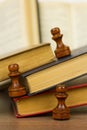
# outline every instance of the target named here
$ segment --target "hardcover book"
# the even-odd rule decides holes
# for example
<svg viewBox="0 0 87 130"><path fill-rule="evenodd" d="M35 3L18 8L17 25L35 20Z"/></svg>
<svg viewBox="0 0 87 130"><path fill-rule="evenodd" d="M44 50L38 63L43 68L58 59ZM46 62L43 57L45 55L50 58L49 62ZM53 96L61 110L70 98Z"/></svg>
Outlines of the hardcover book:
<svg viewBox="0 0 87 130"><path fill-rule="evenodd" d="M22 77L24 77L25 85L26 83L27 88L29 88L29 92L31 93L35 93L42 90L43 91L44 89L48 89L48 88L56 85L70 80L85 74L87 74L87 46L86 46L79 48L73 51L72 51L71 55L63 58L59 59L56 61L52 63L46 64L48 65L43 65L42 67L38 67L38 68L31 71L25 72L27 73L22 74Z"/></svg>
<svg viewBox="0 0 87 130"><path fill-rule="evenodd" d="M16 115L16 117L22 117L33 116L41 114L50 112L55 108L58 103L58 101L55 96L55 88L35 95L26 96L15 98L13 98L13 100L11 102L13 106L14 111ZM68 88L67 95L68 93L68 98L66 100L66 105L71 108L74 108L87 105L87 82L86 84L82 84L74 86L70 86L66 87Z"/></svg>

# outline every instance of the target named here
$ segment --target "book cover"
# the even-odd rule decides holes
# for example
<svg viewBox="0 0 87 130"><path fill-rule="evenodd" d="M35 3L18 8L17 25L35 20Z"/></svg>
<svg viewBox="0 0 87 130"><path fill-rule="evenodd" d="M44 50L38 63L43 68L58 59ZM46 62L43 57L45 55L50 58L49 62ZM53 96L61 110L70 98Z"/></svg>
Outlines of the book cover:
<svg viewBox="0 0 87 130"><path fill-rule="evenodd" d="M72 51L71 55L63 58L59 59L56 61L52 63L46 64L48 65L44 65L41 67L36 68L38 69L34 69L31 71L29 71L23 74L22 73L22 77L24 77L24 82L25 80L26 85L29 89L30 94L31 93L34 93L39 91L43 91L44 89L48 89L48 88L58 84L61 83L62 83L75 78L85 74L87 74L87 46L83 46L85 47L82 47L73 51Z"/></svg>
<svg viewBox="0 0 87 130"><path fill-rule="evenodd" d="M29 116L29 117L42 114L45 113L52 112L52 111L56 106L58 103L58 101L55 96L55 88L53 89L49 89L49 90L35 95L29 96L28 95L26 96L15 98L13 98L13 100L11 102L13 106L14 111L16 115L16 117L25 117ZM86 84L82 84L74 86L67 86L68 90L67 92L68 96L65 102L66 102L66 105L71 108L74 108L87 105L87 82Z"/></svg>

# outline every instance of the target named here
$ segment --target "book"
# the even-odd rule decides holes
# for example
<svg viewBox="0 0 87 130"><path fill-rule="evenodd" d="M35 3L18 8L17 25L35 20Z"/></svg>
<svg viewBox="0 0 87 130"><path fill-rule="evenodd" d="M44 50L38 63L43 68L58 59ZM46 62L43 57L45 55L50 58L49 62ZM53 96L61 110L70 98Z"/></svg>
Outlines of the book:
<svg viewBox="0 0 87 130"><path fill-rule="evenodd" d="M29 87L29 93L37 93L38 91L42 91L58 84L65 82L80 76L86 74L87 74L87 46L86 46L73 50L71 55L63 58L59 59L56 61L52 63L46 64L48 65L44 65L41 67L37 67L39 68L32 70L34 71L27 71L26 73L22 74L22 77L24 77L24 83L25 81L24 85L25 83L28 89Z"/></svg>
<svg viewBox="0 0 87 130"><path fill-rule="evenodd" d="M67 1L61 0L38 0L39 15L40 23L41 40L42 42L49 41L51 43L53 50L55 50L55 46L54 41L49 37L51 37L50 32L51 28L55 27L59 27L63 33L64 35L63 39L64 43L65 43L70 46L72 50L83 46L86 45L87 41L86 35L87 33L86 22L87 24L87 1L79 1L71 0L73 1L65 0Z"/></svg>
<svg viewBox="0 0 87 130"><path fill-rule="evenodd" d="M31 45L36 45L40 43L39 29L38 12L37 8L37 4L36 0L3 0L0 4L0 20L1 18L0 27L0 59L11 55L14 54L21 52L29 48L30 48Z"/></svg>
<svg viewBox="0 0 87 130"><path fill-rule="evenodd" d="M29 96L28 95L26 96L15 98L13 98L11 102L13 106L13 107L16 117L21 117L34 116L50 112L52 112L53 109L57 106L58 102L58 101L55 96L55 89L51 89L53 90L49 90L35 95ZM68 96L65 102L67 106L71 109L72 108L74 108L87 105L87 83L85 84L81 84L74 86L67 86L68 90L67 92Z"/></svg>
<svg viewBox="0 0 87 130"><path fill-rule="evenodd" d="M22 52L9 56L0 60L0 87L3 83L3 82L5 83L10 81L8 74L9 73L8 69L8 65L16 63L19 64L21 73L26 72L28 70L32 70L34 68L38 68L36 67L40 66L44 64L47 64L51 62L54 62L56 59L54 52L53 52L51 47L50 44L51 43L42 43L44 44L39 44L32 47Z"/></svg>

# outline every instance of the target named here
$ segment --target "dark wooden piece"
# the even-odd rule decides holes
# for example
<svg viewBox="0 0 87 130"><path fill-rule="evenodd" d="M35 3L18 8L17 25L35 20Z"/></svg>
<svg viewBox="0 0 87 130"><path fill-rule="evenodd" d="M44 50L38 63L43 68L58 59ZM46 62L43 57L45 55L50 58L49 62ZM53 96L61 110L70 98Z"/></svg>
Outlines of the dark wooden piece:
<svg viewBox="0 0 87 130"><path fill-rule="evenodd" d="M8 66L9 72L10 70L9 77L10 77L12 81L10 87L8 89L8 93L10 97L17 97L22 96L26 94L26 89L23 85L22 87L22 83L21 85L19 78L20 80L20 75L21 73L19 71L19 65L17 64L12 64Z"/></svg>
<svg viewBox="0 0 87 130"><path fill-rule="evenodd" d="M61 86L57 86L56 90L56 94L55 94L58 101L58 106L57 104L56 108L53 109L53 119L59 120L57 119L62 120L69 119L70 117L70 109L66 106L65 101L67 97L68 96L66 92L67 90L65 86L63 85L59 85Z"/></svg>
<svg viewBox="0 0 87 130"><path fill-rule="evenodd" d="M51 34L53 35L52 39L56 42L57 46L55 52L56 57L59 58L67 56L71 54L71 51L68 45L67 47L62 41L63 34L60 33L60 29L58 27L54 27L56 28L51 29Z"/></svg>

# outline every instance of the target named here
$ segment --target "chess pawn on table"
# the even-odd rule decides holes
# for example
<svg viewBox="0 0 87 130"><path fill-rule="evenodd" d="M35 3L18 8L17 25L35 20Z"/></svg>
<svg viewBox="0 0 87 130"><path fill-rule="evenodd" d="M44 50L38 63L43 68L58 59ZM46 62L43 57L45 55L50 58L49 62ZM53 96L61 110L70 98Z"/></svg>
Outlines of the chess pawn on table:
<svg viewBox="0 0 87 130"><path fill-rule="evenodd" d="M10 87L8 89L8 93L10 97L17 97L22 96L26 94L26 88L25 87L21 85L19 78L20 79L19 65L17 64L12 64L8 66L9 72L10 70L9 77L10 77L12 82L11 83Z"/></svg>
<svg viewBox="0 0 87 130"><path fill-rule="evenodd" d="M56 42L57 46L55 52L56 57L59 58L67 56L71 54L71 50L70 50L69 46L64 45L64 43L62 41L63 34L60 33L60 29L58 27L54 27L56 28L51 29L51 34L53 35L52 39Z"/></svg>
<svg viewBox="0 0 87 130"><path fill-rule="evenodd" d="M53 116L52 114L53 118L54 119L59 120L63 120L71 118L70 117L70 109L66 106L65 101L67 97L68 96L66 92L67 90L65 86L63 85L59 85L61 86L57 86L56 89L56 94L55 95L58 101L58 105L53 109L53 114L52 112Z"/></svg>

